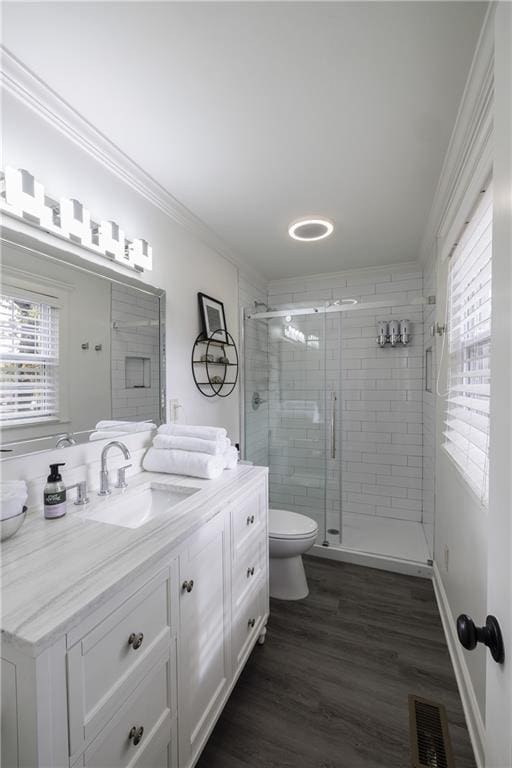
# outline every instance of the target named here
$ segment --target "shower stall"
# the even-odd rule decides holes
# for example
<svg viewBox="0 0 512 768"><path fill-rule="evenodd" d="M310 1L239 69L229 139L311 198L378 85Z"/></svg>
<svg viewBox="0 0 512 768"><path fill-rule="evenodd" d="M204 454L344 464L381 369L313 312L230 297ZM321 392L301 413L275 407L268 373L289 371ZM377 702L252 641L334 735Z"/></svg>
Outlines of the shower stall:
<svg viewBox="0 0 512 768"><path fill-rule="evenodd" d="M420 296L408 305L392 306L389 301L359 302L354 299L343 299L304 306L294 302L276 309L258 306L244 310L244 368L243 372L244 414L243 458L269 468L270 508L284 508L310 516L318 523L317 554L357 560L356 554L398 562L428 564L432 554L423 518L423 458L422 399L424 388L424 301Z"/></svg>

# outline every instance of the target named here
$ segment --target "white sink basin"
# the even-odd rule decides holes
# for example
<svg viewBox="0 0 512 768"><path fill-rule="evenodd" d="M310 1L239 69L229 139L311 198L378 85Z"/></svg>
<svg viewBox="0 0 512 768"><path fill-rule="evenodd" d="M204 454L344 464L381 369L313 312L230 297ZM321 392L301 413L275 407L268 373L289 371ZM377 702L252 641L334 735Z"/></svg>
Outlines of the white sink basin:
<svg viewBox="0 0 512 768"><path fill-rule="evenodd" d="M178 486L165 483L153 482L104 497L97 497L91 502L90 507L79 513L82 518L133 529L138 528L157 516L165 515L180 516L182 502L199 491L199 488Z"/></svg>

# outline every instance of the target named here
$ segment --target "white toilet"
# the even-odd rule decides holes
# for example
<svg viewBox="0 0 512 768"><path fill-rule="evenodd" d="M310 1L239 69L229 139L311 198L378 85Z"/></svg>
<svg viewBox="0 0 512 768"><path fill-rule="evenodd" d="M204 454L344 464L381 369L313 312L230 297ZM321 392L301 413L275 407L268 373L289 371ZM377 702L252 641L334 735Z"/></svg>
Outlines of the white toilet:
<svg viewBox="0 0 512 768"><path fill-rule="evenodd" d="M296 600L306 598L309 592L302 559L302 555L312 547L315 542L318 530L318 525L314 520L304 515L281 509L269 509L269 545L270 567L270 597L286 600Z"/></svg>

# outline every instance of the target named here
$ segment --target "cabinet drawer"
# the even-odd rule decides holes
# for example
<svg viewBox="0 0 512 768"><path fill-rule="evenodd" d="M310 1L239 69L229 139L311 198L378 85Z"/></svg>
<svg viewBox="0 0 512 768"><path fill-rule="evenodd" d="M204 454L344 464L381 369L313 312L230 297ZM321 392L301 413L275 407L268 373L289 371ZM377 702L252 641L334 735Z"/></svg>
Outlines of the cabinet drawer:
<svg viewBox="0 0 512 768"><path fill-rule="evenodd" d="M143 680L125 703L85 751L79 764L87 768L148 768L152 767L167 768L168 763L167 756L175 727L169 696L170 663L168 658L161 660ZM142 733L139 741L137 736L142 728ZM165 762L155 762L161 760L165 755Z"/></svg>
<svg viewBox="0 0 512 768"><path fill-rule="evenodd" d="M251 590L244 601L233 607L232 651L233 655L233 664L235 672L239 669L255 640L256 636L262 631L262 620L266 612L266 598L267 590L265 578L260 579Z"/></svg>
<svg viewBox="0 0 512 768"><path fill-rule="evenodd" d="M247 594L258 581L263 578L266 579L268 567L268 543L266 538L260 535L253 543L251 547L245 548L236 561L233 566L232 591L232 600L234 608L245 600Z"/></svg>
<svg viewBox="0 0 512 768"><path fill-rule="evenodd" d="M103 725L142 679L165 649L169 649L171 636L170 581L169 570L165 570L147 583L108 617L86 635L68 651L68 696L70 739L70 753L74 754L96 735Z"/></svg>
<svg viewBox="0 0 512 768"><path fill-rule="evenodd" d="M267 526L267 500L266 483L263 483L240 500L235 503L231 511L231 515L233 536L233 553L235 558L238 557L241 551L259 536L266 536Z"/></svg>

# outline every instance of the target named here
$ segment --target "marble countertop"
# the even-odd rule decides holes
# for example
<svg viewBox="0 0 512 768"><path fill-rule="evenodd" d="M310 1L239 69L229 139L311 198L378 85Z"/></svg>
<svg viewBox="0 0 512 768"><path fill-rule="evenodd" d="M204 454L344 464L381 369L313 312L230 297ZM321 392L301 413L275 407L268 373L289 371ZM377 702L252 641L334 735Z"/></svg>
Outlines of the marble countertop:
<svg viewBox="0 0 512 768"><path fill-rule="evenodd" d="M131 478L128 491L149 481L168 482L172 484L201 489L181 502L179 515L160 515L139 528L133 529L85 519L69 501L67 515L57 520L45 520L40 507L30 510L25 523L16 535L1 544L1 624L2 640L13 644L25 653L35 656L83 619L85 615L111 597L120 587L120 582L129 575L135 577L170 552L199 527L217 514L221 507L268 473L266 468L238 464L236 469L224 472L218 480L210 481L178 476L143 472Z"/></svg>

